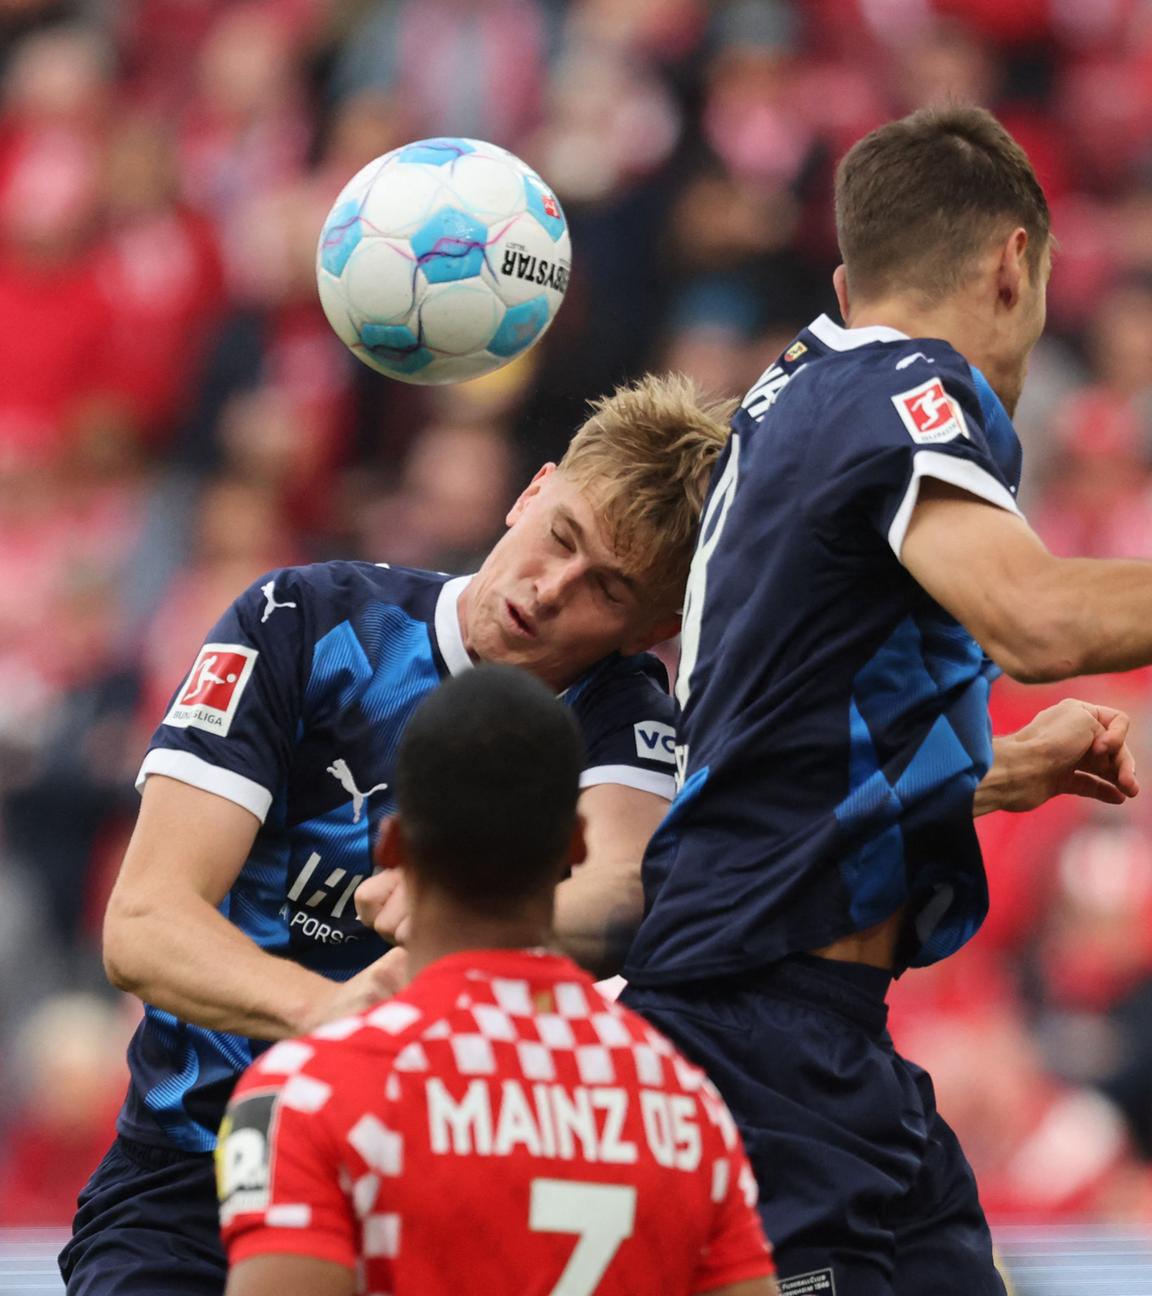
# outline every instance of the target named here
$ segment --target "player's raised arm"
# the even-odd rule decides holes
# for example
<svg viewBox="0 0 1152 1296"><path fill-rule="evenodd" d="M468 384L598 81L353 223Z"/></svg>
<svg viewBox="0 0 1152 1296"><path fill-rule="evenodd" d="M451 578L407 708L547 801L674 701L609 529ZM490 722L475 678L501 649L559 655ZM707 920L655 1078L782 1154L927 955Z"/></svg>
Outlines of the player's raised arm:
<svg viewBox="0 0 1152 1296"><path fill-rule="evenodd" d="M1136 560L1072 559L1053 556L1023 518L942 482L924 481L899 557L906 568L928 593L962 623L1004 671L1022 682L1054 681L1082 674L1127 670L1152 662L1152 563Z"/></svg>
<svg viewBox="0 0 1152 1296"><path fill-rule="evenodd" d="M586 858L556 890L555 936L564 951L584 968L602 978L618 972L643 915L641 863L646 845L670 805L666 797L626 786L607 784L586 789L579 800L587 850Z"/></svg>
<svg viewBox="0 0 1152 1296"><path fill-rule="evenodd" d="M216 908L234 883L251 848L259 824L253 813L222 797L167 777L152 775L144 787L138 820L107 908L104 927L104 961L111 983L186 1021L206 1028L270 1039L292 1035L387 996L403 982L397 959L388 954L347 983L336 983L293 962L265 953Z"/></svg>

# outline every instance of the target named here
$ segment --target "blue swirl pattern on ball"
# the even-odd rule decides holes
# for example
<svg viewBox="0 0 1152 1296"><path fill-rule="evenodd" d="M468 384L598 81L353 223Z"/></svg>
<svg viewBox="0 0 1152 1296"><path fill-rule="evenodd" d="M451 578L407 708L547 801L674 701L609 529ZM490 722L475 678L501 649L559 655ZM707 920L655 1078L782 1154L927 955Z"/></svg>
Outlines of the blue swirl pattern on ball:
<svg viewBox="0 0 1152 1296"><path fill-rule="evenodd" d="M435 138L414 143L397 150L394 156L399 163L419 163L440 166L454 162L461 157L476 151L473 145L466 140L458 138Z"/></svg>
<svg viewBox="0 0 1152 1296"><path fill-rule="evenodd" d="M495 355L510 358L525 350L538 337L549 321L550 315L547 298L538 296L525 302L508 308L487 349Z"/></svg>
<svg viewBox="0 0 1152 1296"><path fill-rule="evenodd" d="M426 367L435 357L412 330L403 325L381 325L372 323L363 325L360 331L361 341L365 348L380 365L398 374L410 375Z"/></svg>
<svg viewBox="0 0 1152 1296"><path fill-rule="evenodd" d="M323 228L320 241L320 261L325 270L337 277L342 273L353 252L360 242L363 234L360 217L361 203L358 199L340 204L330 214Z"/></svg>
<svg viewBox="0 0 1152 1296"><path fill-rule="evenodd" d="M433 214L411 237L411 247L428 282L437 283L456 281L478 275L483 265L488 227L461 210L445 207Z"/></svg>

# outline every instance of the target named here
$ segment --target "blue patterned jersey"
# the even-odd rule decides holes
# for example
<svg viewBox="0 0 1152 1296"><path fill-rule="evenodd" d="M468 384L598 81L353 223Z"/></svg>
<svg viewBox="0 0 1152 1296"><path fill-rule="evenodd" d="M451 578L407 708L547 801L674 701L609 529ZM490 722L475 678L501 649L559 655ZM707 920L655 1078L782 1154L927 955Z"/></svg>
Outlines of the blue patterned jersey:
<svg viewBox="0 0 1152 1296"><path fill-rule="evenodd" d="M386 951L387 945L356 919L353 891L372 870L371 848L380 819L392 811L393 764L404 724L420 700L444 678L470 668L457 613L457 601L468 579L355 562L334 562L275 572L245 592L214 627L155 735L139 775L163 774L233 800L262 821L253 849L220 911L263 948L332 978L345 979ZM129 1050L131 1082L119 1129L131 1138L209 1151L235 1078L265 1045L183 1022L148 1005ZM663 666L655 658L610 656L582 676L563 695L581 725L587 750L582 786L615 783L673 796L672 707Z"/></svg>
<svg viewBox="0 0 1152 1296"><path fill-rule="evenodd" d="M680 789L645 858L646 915L624 973L632 982L650 984L741 972L865 929L907 905L907 934L901 964L928 964L949 954L971 937L987 912L987 886L972 820L972 795L992 759L987 694L996 670L964 628L921 589L899 562L920 481L932 477L1013 512L1022 456L1011 421L984 378L949 345L880 327L847 330L822 317L804 331L757 383L734 418L731 442L713 478L690 579L678 680Z"/></svg>

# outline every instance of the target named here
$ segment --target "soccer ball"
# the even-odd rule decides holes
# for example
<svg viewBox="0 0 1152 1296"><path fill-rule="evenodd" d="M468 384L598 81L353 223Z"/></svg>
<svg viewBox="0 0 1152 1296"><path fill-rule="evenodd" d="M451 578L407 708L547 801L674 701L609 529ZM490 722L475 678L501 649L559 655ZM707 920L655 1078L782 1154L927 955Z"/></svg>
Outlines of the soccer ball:
<svg viewBox="0 0 1152 1296"><path fill-rule="evenodd" d="M564 296L570 272L570 242L566 219L555 195L533 170L506 150L478 140L439 137L409 144L368 163L342 190L323 225L316 254L320 301L334 330L359 359L381 373L414 384L445 384L474 378L503 366L535 343L549 326Z"/></svg>

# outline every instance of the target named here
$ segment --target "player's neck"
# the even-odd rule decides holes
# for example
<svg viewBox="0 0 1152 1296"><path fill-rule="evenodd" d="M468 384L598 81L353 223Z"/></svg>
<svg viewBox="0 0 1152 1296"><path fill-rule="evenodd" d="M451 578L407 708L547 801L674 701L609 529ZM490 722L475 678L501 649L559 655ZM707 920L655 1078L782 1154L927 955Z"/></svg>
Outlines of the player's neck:
<svg viewBox="0 0 1152 1296"><path fill-rule="evenodd" d="M981 371L1003 400L1013 377L1014 370L1006 371L987 320L976 303L963 294L958 294L927 307L910 298L895 297L851 305L846 313L847 326L854 329L879 325L898 330L910 338L934 338L946 341L962 356Z"/></svg>
<svg viewBox="0 0 1152 1296"><path fill-rule="evenodd" d="M430 964L447 955L482 949L528 949L551 945L553 940L551 899L532 906L520 906L513 912L496 917L478 913L472 908L453 903L450 899L438 896L425 902L413 902L411 934L407 942L409 974L414 976Z"/></svg>

